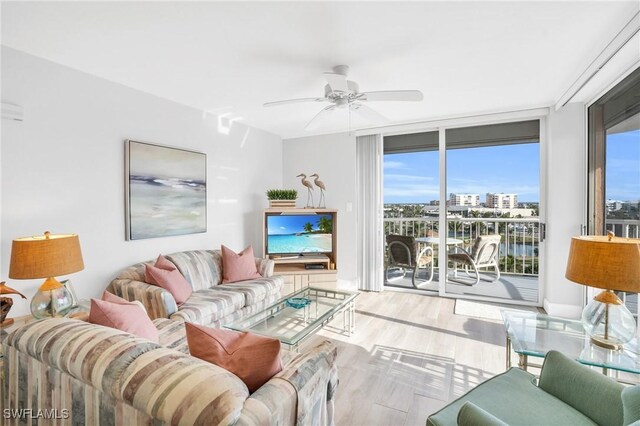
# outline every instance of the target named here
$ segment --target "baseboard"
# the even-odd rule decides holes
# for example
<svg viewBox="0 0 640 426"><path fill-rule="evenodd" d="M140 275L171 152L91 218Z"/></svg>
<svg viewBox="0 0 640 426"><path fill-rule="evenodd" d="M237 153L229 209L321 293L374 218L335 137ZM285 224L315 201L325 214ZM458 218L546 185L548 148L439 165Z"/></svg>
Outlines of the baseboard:
<svg viewBox="0 0 640 426"><path fill-rule="evenodd" d="M552 316L564 317L565 318L580 319L583 308L582 306L565 304L554 303L550 302L545 298L544 301L544 308L547 313Z"/></svg>
<svg viewBox="0 0 640 426"><path fill-rule="evenodd" d="M357 286L357 282L355 278L353 279L338 279L336 285L337 289L345 290L350 291L356 291L358 290Z"/></svg>

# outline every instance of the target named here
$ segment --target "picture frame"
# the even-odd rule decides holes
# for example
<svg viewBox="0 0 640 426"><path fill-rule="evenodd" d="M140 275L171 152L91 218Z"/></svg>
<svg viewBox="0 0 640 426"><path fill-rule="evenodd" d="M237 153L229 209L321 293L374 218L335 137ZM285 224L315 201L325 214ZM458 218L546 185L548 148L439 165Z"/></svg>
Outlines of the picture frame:
<svg viewBox="0 0 640 426"><path fill-rule="evenodd" d="M205 153L180 148L127 139L125 143L125 216L126 240L134 240L200 233L207 232L207 162Z"/></svg>

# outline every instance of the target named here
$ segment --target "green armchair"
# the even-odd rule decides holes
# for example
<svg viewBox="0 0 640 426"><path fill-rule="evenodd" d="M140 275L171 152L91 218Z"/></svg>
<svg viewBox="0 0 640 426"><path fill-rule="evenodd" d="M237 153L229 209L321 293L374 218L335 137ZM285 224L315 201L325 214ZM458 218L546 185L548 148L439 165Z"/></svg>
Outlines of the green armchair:
<svg viewBox="0 0 640 426"><path fill-rule="evenodd" d="M547 425L563 425L640 426L640 385L627 387L601 374L586 367L556 351L550 351L545 359L537 386L533 375L518 368L513 368L481 384L427 419L427 426L441 426L458 425L462 426Z"/></svg>

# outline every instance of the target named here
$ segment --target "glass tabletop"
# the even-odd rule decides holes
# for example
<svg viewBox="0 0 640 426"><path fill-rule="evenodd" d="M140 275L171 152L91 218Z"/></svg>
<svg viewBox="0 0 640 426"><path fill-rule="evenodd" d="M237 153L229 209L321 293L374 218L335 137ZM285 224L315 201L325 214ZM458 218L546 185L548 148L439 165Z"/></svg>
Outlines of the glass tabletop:
<svg viewBox="0 0 640 426"><path fill-rule="evenodd" d="M539 357L544 357L549 350L556 350L584 364L604 368L640 374L640 347L636 338L626 344L622 350L610 350L592 344L589 337L585 332L580 321L554 317L543 314L530 312L502 311L505 328L513 349L517 354Z"/></svg>
<svg viewBox="0 0 640 426"><path fill-rule="evenodd" d="M295 345L328 322L334 315L348 306L360 293L346 291L330 290L308 287L282 298L262 311L250 316L223 326L238 331L249 331L259 334L279 339L282 343L289 345Z"/></svg>

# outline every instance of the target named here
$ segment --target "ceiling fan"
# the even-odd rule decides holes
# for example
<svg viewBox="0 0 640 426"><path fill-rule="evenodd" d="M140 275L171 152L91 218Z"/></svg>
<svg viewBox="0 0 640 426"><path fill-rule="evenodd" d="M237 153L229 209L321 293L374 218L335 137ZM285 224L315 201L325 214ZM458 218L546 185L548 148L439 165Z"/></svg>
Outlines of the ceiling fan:
<svg viewBox="0 0 640 426"><path fill-rule="evenodd" d="M366 102L389 101L423 101L423 93L418 90L407 90L360 92L359 86L356 82L346 79L350 68L345 65L334 66L332 72L323 73L327 83L324 88L324 97L293 99L263 103L263 107L267 107L306 102L327 102L331 103L319 112L306 124L305 129L310 130L318 127L319 119L332 111L339 109L347 109L356 113L368 121L373 122L387 122L388 120L382 115L364 104Z"/></svg>

